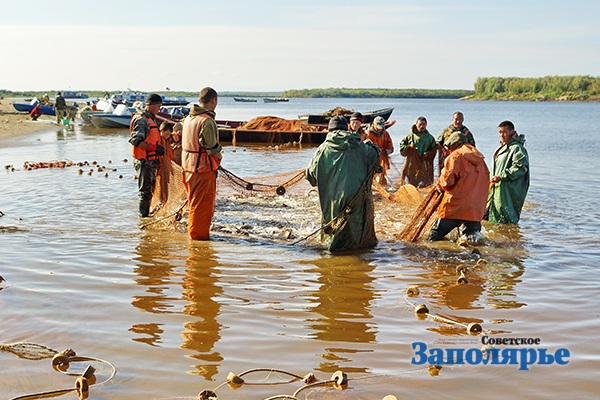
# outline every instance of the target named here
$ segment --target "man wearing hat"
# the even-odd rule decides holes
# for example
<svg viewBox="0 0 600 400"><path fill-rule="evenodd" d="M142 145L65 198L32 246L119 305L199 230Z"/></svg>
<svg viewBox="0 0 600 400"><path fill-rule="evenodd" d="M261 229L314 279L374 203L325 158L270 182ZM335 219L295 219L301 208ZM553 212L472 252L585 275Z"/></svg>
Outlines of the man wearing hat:
<svg viewBox="0 0 600 400"><path fill-rule="evenodd" d="M150 212L150 205L156 181L156 177L160 163L161 156L165 153L161 136L155 117L162 105L162 97L157 94L150 94L145 101L146 107L140 112L135 114L132 118L130 124L130 137L129 141L132 146L132 154L134 158L134 166L137 173L138 180L139 212L139 217L148 217Z"/></svg>
<svg viewBox="0 0 600 400"><path fill-rule="evenodd" d="M489 185L489 171L482 154L473 146L467 143L465 135L458 131L446 138L444 146L448 154L444 162L444 166L436 183L436 188L444 193L442 200L438 209L438 219L430 231L428 239L432 241L441 240L455 228L459 228L460 240L475 242L481 238L481 222L484 216Z"/></svg>
<svg viewBox="0 0 600 400"><path fill-rule="evenodd" d="M383 117L377 115L367 129L367 139L369 139L380 148L380 163L382 167L382 172L376 175L376 179L379 184L384 185L388 185L387 176L387 171L390 167L389 154L393 153L394 149L392 140L389 134L385 128L385 121Z"/></svg>
<svg viewBox="0 0 600 400"><path fill-rule="evenodd" d="M367 139L367 134L365 130L362 126L363 121L363 117L362 113L358 112L354 112L351 116L350 118L349 125L349 131L358 133L363 141Z"/></svg>
<svg viewBox="0 0 600 400"><path fill-rule="evenodd" d="M318 148L306 170L306 177L312 186L317 186L322 214L322 238L328 245L328 249L333 252L342 250L372 247L377 243L374 227L374 209L372 191L372 176L379 163L379 149L370 142L363 142L357 132L349 132L346 117L336 116L330 119L328 127L329 132L325 140Z"/></svg>

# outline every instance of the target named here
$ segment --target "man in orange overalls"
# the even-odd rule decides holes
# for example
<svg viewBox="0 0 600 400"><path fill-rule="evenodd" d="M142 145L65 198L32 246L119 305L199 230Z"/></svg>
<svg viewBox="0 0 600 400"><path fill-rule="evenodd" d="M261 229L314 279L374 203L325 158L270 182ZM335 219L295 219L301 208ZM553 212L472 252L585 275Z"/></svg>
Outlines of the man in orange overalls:
<svg viewBox="0 0 600 400"><path fill-rule="evenodd" d="M220 164L222 147L219 143L218 130L215 120L215 111L218 101L218 94L214 89L207 87L201 90L199 98L199 105L193 104L189 116L185 118L183 125L182 144L182 167L184 171L184 184L188 197L189 212L188 221L188 233L190 238L194 240L208 240L210 228L215 207L217 170Z"/></svg>
<svg viewBox="0 0 600 400"><path fill-rule="evenodd" d="M444 146L449 153L444 162L444 166L436 183L437 189L445 193L438 209L438 219L430 231L428 239L432 241L441 240L455 228L460 227L461 240L475 242L481 238L481 222L485 212L489 183L489 171L482 154L473 146L467 143L466 137L460 132L454 132L444 141Z"/></svg>

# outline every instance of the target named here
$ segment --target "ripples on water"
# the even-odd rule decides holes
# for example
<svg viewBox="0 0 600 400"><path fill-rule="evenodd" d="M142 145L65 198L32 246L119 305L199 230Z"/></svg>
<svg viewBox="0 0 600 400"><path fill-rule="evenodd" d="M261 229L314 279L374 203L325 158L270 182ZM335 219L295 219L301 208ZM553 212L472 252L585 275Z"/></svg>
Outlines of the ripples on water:
<svg viewBox="0 0 600 400"><path fill-rule="evenodd" d="M1 172L0 190L0 273L7 281L0 286L0 342L34 341L59 350L70 346L81 355L97 357L114 362L119 373L110 383L92 388L91 399L120 399L194 397L203 389L215 389L229 374L257 367L279 368L328 379L338 368L349 374L351 384L345 392L319 388L305 392L309 398L379 399L386 395L452 398L480 393L486 398L506 398L507 382L515 398L596 398L599 345L594 334L600 326L597 313L600 180L596 173L600 163L595 155L600 141L598 104L544 104L408 100L395 102L393 137L395 146L417 117L424 114L435 137L450 121L453 111L462 110L480 148L490 162L498 140L495 125L509 118L526 137L532 165L532 185L519 227L483 225L491 244L478 248L488 263L477 265L478 256L447 241L436 245L396 243L391 233L405 222L409 209L378 202L378 247L361 253L332 256L320 250L314 240L294 246L281 233L288 227L300 238L320 225L316 195L277 198L272 201L224 196L218 201L213 242L189 242L181 231L155 229L138 230L136 185L125 131L104 131L78 126L73 132L51 131L0 143L2 165L57 159L96 162L116 171L78 175L77 168ZM519 371L517 366L445 366L439 377L431 377L424 366L411 365L413 342L421 341L432 347L481 347L480 338L466 335L463 326L416 319L409 301L426 303L431 311L463 323L480 322L487 332L498 337L537 337L552 351L564 346L572 352L567 366L532 366L531 371ZM26 393L72 386L72 379L51 371L49 360L31 361L0 351L0 393L11 398ZM314 147L269 152L259 146L225 147L224 166L240 176L258 176L304 168L314 152ZM289 118L299 113L324 111L338 105L356 109L383 108L391 102L351 100L346 105L330 100L296 100L271 106L230 104L226 98L219 106L219 116L231 119L273 114ZM277 394L292 394L300 384L273 386L245 386L235 391L226 386L218 391L220 399L260 399ZM470 267L467 285L456 284L456 265ZM407 286L418 285L422 291L418 298L405 299ZM396 153L391 159L399 169L403 160ZM251 382L262 381L267 374L248 377ZM99 375L109 373L99 365Z"/></svg>

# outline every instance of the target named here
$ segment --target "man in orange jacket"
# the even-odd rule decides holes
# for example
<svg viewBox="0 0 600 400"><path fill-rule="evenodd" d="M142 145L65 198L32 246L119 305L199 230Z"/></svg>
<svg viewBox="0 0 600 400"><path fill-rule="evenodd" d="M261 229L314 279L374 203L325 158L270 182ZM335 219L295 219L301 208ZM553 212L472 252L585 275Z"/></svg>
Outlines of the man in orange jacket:
<svg viewBox="0 0 600 400"><path fill-rule="evenodd" d="M444 147L450 152L444 162L444 166L436 183L437 189L445 193L438 209L438 219L430 231L428 239L432 241L441 240L455 228L460 227L461 240L476 241L481 237L481 222L485 212L489 182L489 171L482 154L473 146L467 143L466 137L459 132L455 132L445 140Z"/></svg>
<svg viewBox="0 0 600 400"><path fill-rule="evenodd" d="M219 143L218 128L214 119L216 115L215 111L218 101L218 94L213 88L207 87L201 90L199 98L199 105L193 104L189 116L185 118L183 125L182 146L182 167L184 171L184 184L188 197L189 212L188 221L188 233L190 238L194 240L208 240L212 220L215 208L217 170L220 164L222 147Z"/></svg>

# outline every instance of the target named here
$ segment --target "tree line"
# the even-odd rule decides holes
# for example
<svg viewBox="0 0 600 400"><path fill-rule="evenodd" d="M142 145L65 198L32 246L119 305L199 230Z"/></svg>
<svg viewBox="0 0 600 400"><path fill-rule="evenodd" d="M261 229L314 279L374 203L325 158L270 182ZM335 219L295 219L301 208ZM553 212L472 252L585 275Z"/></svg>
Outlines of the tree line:
<svg viewBox="0 0 600 400"><path fill-rule="evenodd" d="M478 77L475 83L475 94L469 99L490 100L513 100L536 101L600 101L600 77L582 76L547 76L539 78L497 77Z"/></svg>
<svg viewBox="0 0 600 400"><path fill-rule="evenodd" d="M474 94L474 90L465 90L421 89L397 89L375 88L321 88L319 89L299 89L287 90L282 93L282 97L319 98L436 98L453 99L460 98Z"/></svg>

